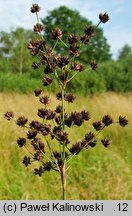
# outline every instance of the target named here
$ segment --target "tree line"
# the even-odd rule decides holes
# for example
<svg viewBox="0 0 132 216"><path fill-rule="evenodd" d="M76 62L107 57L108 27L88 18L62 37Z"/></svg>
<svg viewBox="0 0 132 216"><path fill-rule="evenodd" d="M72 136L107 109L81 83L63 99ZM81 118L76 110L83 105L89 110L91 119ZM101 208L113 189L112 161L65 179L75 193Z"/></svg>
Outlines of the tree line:
<svg viewBox="0 0 132 216"><path fill-rule="evenodd" d="M86 65L92 60L96 59L98 63L98 69L94 72L86 72L79 75L73 83L70 84L71 91L75 90L79 93L88 94L86 93L102 92L106 91L127 92L132 90L132 48L128 44L124 45L120 51L118 57L116 61L112 59L112 56L110 51L110 47L105 37L101 28L98 28L97 31L96 36L91 40L89 45L83 48L82 53L78 59L81 62ZM9 32L0 31L0 80L1 86L3 86L1 82L3 82L4 76L9 77L20 77L16 80L21 80L25 77L30 80L33 79L39 80L42 76L43 70L42 68L37 71L33 71L32 67L32 63L33 59L30 55L27 46L28 42L36 38L36 34L32 30L28 30L21 28L13 29ZM79 36L83 34L86 27L93 25L92 22L81 16L78 11L70 9L64 6L60 7L49 12L49 13L42 21L45 27L44 35L46 38L50 38L52 29L56 27L62 28L63 36L63 40L66 41L68 36L71 32ZM65 49L58 47L58 52L65 55ZM53 47L54 41L50 40L51 45ZM4 87L0 87L1 92ZM34 56L34 61L38 61L37 60ZM54 86L52 90L56 87Z"/></svg>

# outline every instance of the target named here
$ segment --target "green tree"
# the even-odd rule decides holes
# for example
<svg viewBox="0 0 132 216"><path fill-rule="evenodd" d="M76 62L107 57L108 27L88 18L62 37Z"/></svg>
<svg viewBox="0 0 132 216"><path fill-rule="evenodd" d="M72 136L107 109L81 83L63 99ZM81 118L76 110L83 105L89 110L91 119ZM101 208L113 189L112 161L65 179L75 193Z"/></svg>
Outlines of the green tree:
<svg viewBox="0 0 132 216"><path fill-rule="evenodd" d="M66 41L68 36L72 33L73 34L77 34L75 35L80 36L84 34L84 29L88 26L93 26L92 22L80 15L78 11L69 9L65 6L62 6L57 9L55 9L49 12L49 15L45 17L42 21L45 26L45 36L47 39L52 36L51 35L51 31L56 27L58 27L62 30L63 34L63 40ZM82 51L83 55L81 55L81 61L87 64L89 60L95 59L100 62L102 61L109 60L111 57L110 51L110 47L107 42L107 39L104 37L103 32L101 28L96 29L96 35L91 41L91 46L90 44L85 47ZM61 48L61 53L65 53L62 47ZM51 41L52 45L53 45L54 41ZM58 51L59 51L60 54L60 48Z"/></svg>
<svg viewBox="0 0 132 216"><path fill-rule="evenodd" d="M0 57L8 57L11 55L12 45L13 47L13 42L11 38L11 35L8 33L3 31L1 32L0 33Z"/></svg>
<svg viewBox="0 0 132 216"><path fill-rule="evenodd" d="M17 28L16 30L11 32L12 36L13 40L14 38L13 51L11 59L11 65L14 72L19 72L20 76L23 73L27 72L29 68L30 62L31 62L29 52L26 47L27 42L31 36L32 34L31 32L22 28Z"/></svg>
<svg viewBox="0 0 132 216"><path fill-rule="evenodd" d="M132 54L127 56L126 57L119 61L115 61L113 60L106 63L102 63L99 68L98 72L99 76L99 78L101 74L102 76L103 77L105 82L106 88L107 91L124 92L128 92L132 91L132 63L131 58L132 60Z"/></svg>
<svg viewBox="0 0 132 216"><path fill-rule="evenodd" d="M10 64L10 69L12 72L16 72L20 74L27 72L31 67L31 61L32 63L31 57L27 48L26 47L27 44L29 40L33 39L35 37L34 33L30 30L25 30L22 28L18 28L14 30L11 30L9 33L5 32L1 32L0 35L0 55L3 60L0 60L3 62L6 58ZM2 64L2 63L0 64L1 66Z"/></svg>
<svg viewBox="0 0 132 216"><path fill-rule="evenodd" d="M128 55L123 59L122 60L120 63L121 65L121 69L123 74L122 78L123 76L122 80L122 84L124 84L123 88L124 90L124 92L131 91L132 91L132 52L130 53L128 54L130 55Z"/></svg>
<svg viewBox="0 0 132 216"><path fill-rule="evenodd" d="M130 45L126 44L125 44L121 50L119 52L118 60L121 60L125 58L130 55L132 55L132 49Z"/></svg>

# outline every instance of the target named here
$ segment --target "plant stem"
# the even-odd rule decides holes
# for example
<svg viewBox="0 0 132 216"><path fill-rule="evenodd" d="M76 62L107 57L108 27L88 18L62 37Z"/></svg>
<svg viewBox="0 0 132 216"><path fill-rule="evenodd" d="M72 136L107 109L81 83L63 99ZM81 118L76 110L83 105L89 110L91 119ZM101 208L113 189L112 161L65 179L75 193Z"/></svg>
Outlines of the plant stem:
<svg viewBox="0 0 132 216"><path fill-rule="evenodd" d="M95 27L95 29L99 27L98 26L101 24L101 20Z"/></svg>
<svg viewBox="0 0 132 216"><path fill-rule="evenodd" d="M36 12L37 23L40 23L38 13Z"/></svg>
<svg viewBox="0 0 132 216"><path fill-rule="evenodd" d="M65 128L64 121L64 111L65 107L64 100L64 91L62 88L62 128L63 132ZM63 145L62 156L62 160L64 164L65 156L65 144L63 141Z"/></svg>
<svg viewBox="0 0 132 216"><path fill-rule="evenodd" d="M54 45L53 50L54 51L58 43L58 40L57 40Z"/></svg>
<svg viewBox="0 0 132 216"><path fill-rule="evenodd" d="M66 200L66 161L64 161L64 162L61 174L62 190L62 200Z"/></svg>
<svg viewBox="0 0 132 216"><path fill-rule="evenodd" d="M59 39L63 46L67 47L68 48L69 48L67 44L61 39Z"/></svg>
<svg viewBox="0 0 132 216"><path fill-rule="evenodd" d="M65 152L65 144L63 141L62 148L63 146L62 153L62 167L61 174L62 188L62 199L65 200L66 198L66 167ZM65 124L64 120L65 122L64 115L65 106L64 95L64 89L62 89L62 128L63 132L65 128Z"/></svg>

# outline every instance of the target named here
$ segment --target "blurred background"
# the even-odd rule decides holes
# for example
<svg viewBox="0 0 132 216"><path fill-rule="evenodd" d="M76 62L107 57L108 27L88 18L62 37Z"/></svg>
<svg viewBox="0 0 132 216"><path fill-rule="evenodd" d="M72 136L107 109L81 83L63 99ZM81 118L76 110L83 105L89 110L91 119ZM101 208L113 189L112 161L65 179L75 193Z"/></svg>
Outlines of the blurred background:
<svg viewBox="0 0 132 216"><path fill-rule="evenodd" d="M40 15L41 21L45 27L44 36L48 39L52 30L56 27L62 28L63 38L64 42L71 33L79 35L84 34L84 30L87 26L92 25L96 26L99 21L98 14L108 12L110 19L106 24L102 23L97 30L96 36L91 40L91 44L82 48L82 55L77 59L87 67L91 61L96 59L98 66L97 70L79 74L68 86L68 91L75 93L78 97L76 103L69 109L88 109L93 116L92 120L99 120L103 115L108 113L117 119L120 114L129 118L129 124L123 129L117 125L113 128L106 130L103 135L108 135L113 138L113 143L110 149L105 149L100 145L80 155L73 163L73 167L69 173L67 182L68 186L68 195L69 199L132 199L132 177L131 173L132 155L131 156L132 148L132 124L131 126L132 117L132 23L131 25L132 15L131 11L132 5L132 1L128 0L109 1L85 0L72 0L47 0L35 0L41 7ZM24 155L17 146L16 140L23 132L17 129L16 125L6 122L3 118L3 114L8 110L15 112L17 116L24 115L31 119L35 117L37 109L40 105L33 95L33 90L38 87L42 87L43 67L35 71L32 67L33 61L37 60L31 56L27 47L28 42L37 37L33 31L33 27L36 23L36 18L34 14L30 13L30 7L34 2L30 0L11 0L1 0L0 15L0 115L0 180L0 199L60 199L60 187L56 187L56 177L59 185L60 180L57 176L48 173L41 178L37 177L32 174L32 170L24 168L21 162ZM55 100L54 94L58 88L55 82L48 89L48 94ZM79 138L87 129L87 125L78 132ZM71 139L75 141L76 137L73 132ZM65 55L65 50L60 51ZM78 169L80 171L78 176Z"/></svg>

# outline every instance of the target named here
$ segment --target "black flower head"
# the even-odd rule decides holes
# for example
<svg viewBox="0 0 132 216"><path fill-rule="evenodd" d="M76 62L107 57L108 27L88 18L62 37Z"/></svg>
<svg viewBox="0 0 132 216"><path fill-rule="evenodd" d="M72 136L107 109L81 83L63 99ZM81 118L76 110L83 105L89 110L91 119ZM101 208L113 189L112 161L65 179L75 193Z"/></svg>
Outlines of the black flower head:
<svg viewBox="0 0 132 216"><path fill-rule="evenodd" d="M89 146L93 148L94 146L95 148L96 144L97 140L95 139L94 139L88 143Z"/></svg>
<svg viewBox="0 0 132 216"><path fill-rule="evenodd" d="M71 118L74 124L78 126L81 126L84 120L82 114L79 112L75 112L77 111L71 113Z"/></svg>
<svg viewBox="0 0 132 216"><path fill-rule="evenodd" d="M37 175L39 175L41 177L44 172L44 169L42 167L41 165L39 169L35 168L34 170L34 174Z"/></svg>
<svg viewBox="0 0 132 216"><path fill-rule="evenodd" d="M85 32L86 35L90 37L95 36L96 33L93 27L91 26L89 27L87 27L84 32Z"/></svg>
<svg viewBox="0 0 132 216"><path fill-rule="evenodd" d="M66 94L64 98L66 102L67 101L69 103L73 103L75 99L75 96L71 93L67 94Z"/></svg>
<svg viewBox="0 0 132 216"><path fill-rule="evenodd" d="M38 23L35 25L34 26L33 30L36 32L42 32L44 30L44 26L42 24Z"/></svg>
<svg viewBox="0 0 132 216"><path fill-rule="evenodd" d="M41 100L39 101L45 105L49 104L50 101L48 96L43 96L39 99Z"/></svg>
<svg viewBox="0 0 132 216"><path fill-rule="evenodd" d="M24 138L19 137L17 140L17 143L19 147L21 147L25 146L26 142L26 139Z"/></svg>
<svg viewBox="0 0 132 216"><path fill-rule="evenodd" d="M34 92L35 96L39 96L41 94L42 90L43 89L35 89Z"/></svg>
<svg viewBox="0 0 132 216"><path fill-rule="evenodd" d="M50 85L53 81L53 79L51 77L47 76L45 76L42 82L43 82L43 85L46 86Z"/></svg>
<svg viewBox="0 0 132 216"><path fill-rule="evenodd" d="M40 67L40 63L33 62L32 66L34 70L38 69Z"/></svg>
<svg viewBox="0 0 132 216"><path fill-rule="evenodd" d="M61 29L57 28L56 28L51 32L51 36L53 40L61 39L62 37L62 33Z"/></svg>
<svg viewBox="0 0 132 216"><path fill-rule="evenodd" d="M81 144L81 142L77 142L77 143L73 145L70 149L70 151L71 153L76 155L80 152L83 147Z"/></svg>
<svg viewBox="0 0 132 216"><path fill-rule="evenodd" d="M45 118L47 116L48 112L48 110L44 108L40 108L39 110L38 108L38 113L37 113L40 118Z"/></svg>
<svg viewBox="0 0 132 216"><path fill-rule="evenodd" d="M41 123L37 121L32 120L34 121L31 121L31 123L29 125L31 129L34 129L39 131L42 127L43 126L42 123Z"/></svg>
<svg viewBox="0 0 132 216"><path fill-rule="evenodd" d="M49 110L48 110L46 119L49 120L50 120L54 119L55 115L55 113L53 111Z"/></svg>
<svg viewBox="0 0 132 216"><path fill-rule="evenodd" d="M102 121L106 127L107 126L108 126L112 124L113 122L113 120L110 115L106 115L104 116L103 116Z"/></svg>
<svg viewBox="0 0 132 216"><path fill-rule="evenodd" d="M40 131L41 131L42 135L45 136L46 136L50 133L51 129L51 125L50 124L47 124L43 125L43 126Z"/></svg>
<svg viewBox="0 0 132 216"><path fill-rule="evenodd" d="M57 135L58 136L58 140L62 143L64 142L65 144L69 144L70 142L68 138L68 133L66 132L61 129L57 132L56 136Z"/></svg>
<svg viewBox="0 0 132 216"><path fill-rule="evenodd" d="M4 116L7 120L11 120L14 116L13 112L6 112L4 115Z"/></svg>
<svg viewBox="0 0 132 216"><path fill-rule="evenodd" d="M75 71L79 71L80 72L84 70L84 65L82 64L80 64L76 62L75 61L72 65L71 69Z"/></svg>
<svg viewBox="0 0 132 216"><path fill-rule="evenodd" d="M89 37L86 35L84 35L80 37L80 40L83 42L81 43L88 44L89 42Z"/></svg>
<svg viewBox="0 0 132 216"><path fill-rule="evenodd" d="M69 64L70 60L67 56L60 56L62 57L59 56L55 58L55 61L57 65L59 68L63 68L67 65Z"/></svg>
<svg viewBox="0 0 132 216"><path fill-rule="evenodd" d="M88 143L93 139L95 135L93 134L95 133L90 132L86 134L85 137L85 142Z"/></svg>
<svg viewBox="0 0 132 216"><path fill-rule="evenodd" d="M59 152L55 151L54 150L53 154L56 159L60 159L61 158L61 154Z"/></svg>
<svg viewBox="0 0 132 216"><path fill-rule="evenodd" d="M36 13L40 11L41 8L40 7L38 4L32 4L31 11L32 13Z"/></svg>
<svg viewBox="0 0 132 216"><path fill-rule="evenodd" d="M58 116L56 113L55 118L55 122L59 125L61 122L61 115L59 114Z"/></svg>
<svg viewBox="0 0 132 216"><path fill-rule="evenodd" d="M71 44L70 46L69 55L71 56L78 57L80 53L79 50L79 46L76 44Z"/></svg>
<svg viewBox="0 0 132 216"><path fill-rule="evenodd" d="M31 13L35 13L39 12L41 8L40 7L38 4L32 4L31 11Z"/></svg>
<svg viewBox="0 0 132 216"><path fill-rule="evenodd" d="M106 138L102 139L101 140L101 141L105 148L106 147L107 148L112 142L110 139Z"/></svg>
<svg viewBox="0 0 132 216"><path fill-rule="evenodd" d="M46 74L49 74L53 73L53 69L51 67L47 66L46 66L44 70L45 75Z"/></svg>
<svg viewBox="0 0 132 216"><path fill-rule="evenodd" d="M28 139L32 139L36 137L37 133L37 131L35 130L30 130L29 132L28 130L27 137Z"/></svg>
<svg viewBox="0 0 132 216"><path fill-rule="evenodd" d="M91 61L90 65L91 65L92 70L96 70L98 66L95 60Z"/></svg>
<svg viewBox="0 0 132 216"><path fill-rule="evenodd" d="M72 119L70 115L69 117L65 118L65 125L69 127L73 126L72 125Z"/></svg>
<svg viewBox="0 0 132 216"><path fill-rule="evenodd" d="M90 113L87 111L84 110L82 111L81 112L83 120L88 121L90 118Z"/></svg>
<svg viewBox="0 0 132 216"><path fill-rule="evenodd" d="M125 116L123 117L124 116L119 116L119 124L123 127L125 127L128 123L128 121Z"/></svg>
<svg viewBox="0 0 132 216"><path fill-rule="evenodd" d="M60 126L56 127L56 125L53 129L53 133L51 137L53 138L51 139L56 138L61 144L66 143L64 144L69 144L70 142L68 138L68 133L65 132L65 130L64 132Z"/></svg>
<svg viewBox="0 0 132 216"><path fill-rule="evenodd" d="M50 161L45 163L44 163L43 167L44 171L50 171L52 169L52 165Z"/></svg>
<svg viewBox="0 0 132 216"><path fill-rule="evenodd" d="M26 167L31 164L30 157L25 156L22 162Z"/></svg>
<svg viewBox="0 0 132 216"><path fill-rule="evenodd" d="M56 95L57 100L62 100L62 93L61 92L57 92Z"/></svg>
<svg viewBox="0 0 132 216"><path fill-rule="evenodd" d="M98 122L93 122L93 126L96 131L98 131L102 129L103 127L103 125L101 121L96 121Z"/></svg>
<svg viewBox="0 0 132 216"><path fill-rule="evenodd" d="M78 42L79 40L79 38L75 35L74 34L70 35L70 36L67 41L68 41L69 44L74 44Z"/></svg>
<svg viewBox="0 0 132 216"><path fill-rule="evenodd" d="M58 105L55 110L56 113L61 113L62 111L62 106L60 105Z"/></svg>
<svg viewBox="0 0 132 216"><path fill-rule="evenodd" d="M109 19L109 17L107 13L102 14L101 12L99 15L99 18L102 23L106 23Z"/></svg>
<svg viewBox="0 0 132 216"><path fill-rule="evenodd" d="M21 116L17 119L16 124L22 127L24 127L28 120L28 119L23 116Z"/></svg>
<svg viewBox="0 0 132 216"><path fill-rule="evenodd" d="M37 40L33 40L28 43L27 47L30 51L31 55L34 56L38 55L39 51L42 50L43 52L43 48L45 44L45 41L40 39L35 39Z"/></svg>
<svg viewBox="0 0 132 216"><path fill-rule="evenodd" d="M45 153L44 147L45 147L44 143L42 142L40 138L36 138L36 136L32 141L31 139L31 143L36 151L37 150L44 152L42 153Z"/></svg>

